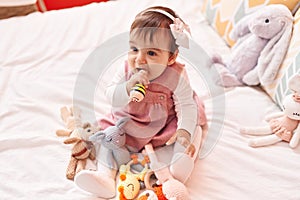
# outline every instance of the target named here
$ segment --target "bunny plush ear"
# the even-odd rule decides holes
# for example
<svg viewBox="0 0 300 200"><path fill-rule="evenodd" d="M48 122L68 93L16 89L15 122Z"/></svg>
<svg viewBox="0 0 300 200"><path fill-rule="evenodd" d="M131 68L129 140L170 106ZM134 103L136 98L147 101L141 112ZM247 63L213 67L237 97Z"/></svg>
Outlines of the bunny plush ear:
<svg viewBox="0 0 300 200"><path fill-rule="evenodd" d="M229 36L232 40L236 41L240 38L250 33L249 26L248 27L249 21L253 18L252 14L251 14L244 17L240 20L237 23L234 27L232 31L230 32Z"/></svg>
<svg viewBox="0 0 300 200"><path fill-rule="evenodd" d="M122 129L123 126L125 126L126 122L130 120L130 118L129 117L126 117L122 118L116 122L116 126L121 129Z"/></svg>
<svg viewBox="0 0 300 200"><path fill-rule="evenodd" d="M272 23L268 20L272 20L273 23L277 23L272 27L280 26L281 30L275 34L269 41L265 47L262 51L258 60L257 68L258 70L258 75L261 85L267 85L272 83L277 75L280 66L284 58L288 48L292 32L293 26L293 18L292 14L289 9L285 6L280 4L276 4L267 6L271 13L270 18L265 22Z"/></svg>
<svg viewBox="0 0 300 200"><path fill-rule="evenodd" d="M98 132L93 135L92 135L89 137L89 141L98 143L102 143L101 142L106 135L105 134L103 131L100 131Z"/></svg>

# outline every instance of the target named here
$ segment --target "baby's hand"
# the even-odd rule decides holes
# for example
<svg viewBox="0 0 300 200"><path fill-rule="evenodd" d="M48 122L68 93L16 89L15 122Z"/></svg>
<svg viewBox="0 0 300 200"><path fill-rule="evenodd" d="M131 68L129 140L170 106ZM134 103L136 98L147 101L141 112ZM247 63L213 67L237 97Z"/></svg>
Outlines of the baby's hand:
<svg viewBox="0 0 300 200"><path fill-rule="evenodd" d="M189 144L186 149L185 152L185 153L191 157L193 157L195 152L196 152L196 149L194 145L193 144Z"/></svg>
<svg viewBox="0 0 300 200"><path fill-rule="evenodd" d="M178 130L177 130L175 134L167 141L166 145L170 145L176 142L180 143L180 144L186 148L185 153L191 156L191 158L194 154L196 150L194 145L190 142L190 135L186 130L180 129Z"/></svg>
<svg viewBox="0 0 300 200"><path fill-rule="evenodd" d="M190 145L190 143L189 139L185 138L187 137L182 136L178 136L176 141L186 148Z"/></svg>
<svg viewBox="0 0 300 200"><path fill-rule="evenodd" d="M176 142L176 141L178 142L185 147L187 147L188 144L190 144L190 133L187 131L183 129L178 129L174 134L166 143L166 145L170 145Z"/></svg>
<svg viewBox="0 0 300 200"><path fill-rule="evenodd" d="M127 88L127 92L129 95L131 88L135 86L135 84L139 83L145 86L146 88L149 83L148 75L147 71L143 70L138 71L137 73L133 74L131 78L127 81L126 90Z"/></svg>
<svg viewBox="0 0 300 200"><path fill-rule="evenodd" d="M178 138L177 136L177 142L178 142L183 146L186 148L185 151L186 154L192 157L193 157L194 154L196 150L194 145L191 143L190 142L187 138L183 136L179 136Z"/></svg>

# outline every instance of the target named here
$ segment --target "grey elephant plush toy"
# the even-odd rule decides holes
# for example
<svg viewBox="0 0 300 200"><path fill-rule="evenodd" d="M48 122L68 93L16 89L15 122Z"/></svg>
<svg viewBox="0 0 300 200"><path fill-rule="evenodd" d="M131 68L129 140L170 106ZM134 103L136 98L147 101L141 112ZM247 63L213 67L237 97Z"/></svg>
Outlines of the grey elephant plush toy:
<svg viewBox="0 0 300 200"><path fill-rule="evenodd" d="M100 131L89 137L89 140L93 142L94 143L102 145L108 149L111 153L108 155L113 157L116 162L118 166L118 168L123 164L129 162L131 158L130 159L130 154L128 150L125 147L126 140L126 136L125 132L122 128L125 124L127 121L127 119L122 119L117 122L115 126L111 126L105 129Z"/></svg>
<svg viewBox="0 0 300 200"><path fill-rule="evenodd" d="M276 77L277 73L287 51L291 36L293 24L293 17L289 9L285 6L281 4L273 4L266 6L255 12L242 18L236 25L230 34L230 37L236 42L231 51L231 55L229 60L224 62L219 54L217 54L212 57L212 62L219 72L220 76L217 83L225 87L248 85L267 85L272 83Z"/></svg>

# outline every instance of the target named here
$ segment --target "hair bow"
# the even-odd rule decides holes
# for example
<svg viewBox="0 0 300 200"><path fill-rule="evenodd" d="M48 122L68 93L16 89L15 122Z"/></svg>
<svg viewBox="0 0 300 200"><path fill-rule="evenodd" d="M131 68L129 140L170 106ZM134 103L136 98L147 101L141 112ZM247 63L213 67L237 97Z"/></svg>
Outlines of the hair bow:
<svg viewBox="0 0 300 200"><path fill-rule="evenodd" d="M175 18L174 16L167 12L163 10L159 9L149 9L144 12L157 12L162 14L170 18L173 22L173 24L170 24L170 27L172 34L174 37L176 41L176 44L185 48L189 48L189 40L191 37L190 30L189 26L183 23L183 21L178 18Z"/></svg>
<svg viewBox="0 0 300 200"><path fill-rule="evenodd" d="M190 31L188 25L185 25L179 18L175 18L173 24L170 24L170 27L172 34L174 37L176 41L176 44L185 48L189 48Z"/></svg>

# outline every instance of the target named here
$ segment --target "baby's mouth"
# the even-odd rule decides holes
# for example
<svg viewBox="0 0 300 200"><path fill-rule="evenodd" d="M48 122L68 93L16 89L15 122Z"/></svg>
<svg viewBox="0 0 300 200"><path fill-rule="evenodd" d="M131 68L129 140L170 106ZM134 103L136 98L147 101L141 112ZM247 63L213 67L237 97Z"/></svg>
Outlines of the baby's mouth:
<svg viewBox="0 0 300 200"><path fill-rule="evenodd" d="M137 67L136 70L138 72L144 70L146 73L147 71L145 67Z"/></svg>

